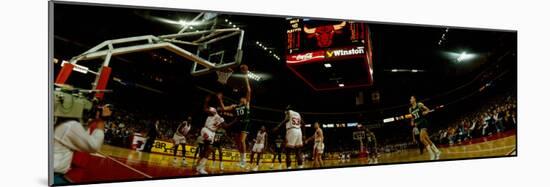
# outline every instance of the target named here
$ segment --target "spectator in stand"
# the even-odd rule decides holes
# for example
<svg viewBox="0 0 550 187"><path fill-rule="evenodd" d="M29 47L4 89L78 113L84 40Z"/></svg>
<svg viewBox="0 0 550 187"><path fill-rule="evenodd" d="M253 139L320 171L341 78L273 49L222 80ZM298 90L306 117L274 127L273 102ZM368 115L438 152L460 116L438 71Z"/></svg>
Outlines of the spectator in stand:
<svg viewBox="0 0 550 187"><path fill-rule="evenodd" d="M475 117L472 121L471 119L471 124L468 129L467 133L468 139L472 139L474 135L474 131L476 127L477 123L477 120L476 122Z"/></svg>

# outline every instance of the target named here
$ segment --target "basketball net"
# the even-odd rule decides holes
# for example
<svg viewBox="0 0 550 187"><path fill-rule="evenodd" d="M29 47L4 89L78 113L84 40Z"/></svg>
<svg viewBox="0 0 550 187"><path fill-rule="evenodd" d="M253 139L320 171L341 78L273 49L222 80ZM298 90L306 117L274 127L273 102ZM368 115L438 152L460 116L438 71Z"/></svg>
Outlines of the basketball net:
<svg viewBox="0 0 550 187"><path fill-rule="evenodd" d="M230 68L224 68L226 69L221 69L216 71L217 76L218 78L218 82L225 85L225 83L226 85L229 78L230 78L233 72L234 71Z"/></svg>

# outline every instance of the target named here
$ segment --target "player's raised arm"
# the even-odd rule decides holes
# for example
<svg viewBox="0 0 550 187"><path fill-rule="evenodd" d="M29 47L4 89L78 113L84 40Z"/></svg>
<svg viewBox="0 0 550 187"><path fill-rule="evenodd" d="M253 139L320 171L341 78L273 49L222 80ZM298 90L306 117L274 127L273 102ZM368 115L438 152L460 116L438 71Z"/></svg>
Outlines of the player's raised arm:
<svg viewBox="0 0 550 187"><path fill-rule="evenodd" d="M241 72L244 73L245 85L246 93L245 98L249 104L250 100L251 102L251 87L250 82L248 76L249 71L248 70L248 66L244 64L243 63L240 67Z"/></svg>

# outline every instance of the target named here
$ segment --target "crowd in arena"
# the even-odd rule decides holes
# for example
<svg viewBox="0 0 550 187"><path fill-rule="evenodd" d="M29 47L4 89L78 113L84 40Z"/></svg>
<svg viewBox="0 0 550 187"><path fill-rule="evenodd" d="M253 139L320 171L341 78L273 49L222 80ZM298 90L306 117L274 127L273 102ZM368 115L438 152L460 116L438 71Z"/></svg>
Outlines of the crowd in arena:
<svg viewBox="0 0 550 187"><path fill-rule="evenodd" d="M122 109L117 109L117 116L110 122L109 127L105 129L105 143L116 146L130 148L132 142L131 142L134 133L139 133L143 135L147 134L150 126L154 125L158 120L158 125L157 129L158 133L157 140L161 140L170 141L175 131L175 128L182 122L181 120L159 119L139 117L137 116L147 116L145 115L140 115L139 112L130 112L126 110ZM188 138L193 138L192 136Z"/></svg>
<svg viewBox="0 0 550 187"><path fill-rule="evenodd" d="M488 136L508 130L516 128L517 123L516 110L517 106L515 97L506 96L508 97L498 97L491 100L484 106L476 110L471 111L464 116L457 119L456 121L446 128L440 130L432 135L435 141L441 144L448 144L452 145L476 138Z"/></svg>

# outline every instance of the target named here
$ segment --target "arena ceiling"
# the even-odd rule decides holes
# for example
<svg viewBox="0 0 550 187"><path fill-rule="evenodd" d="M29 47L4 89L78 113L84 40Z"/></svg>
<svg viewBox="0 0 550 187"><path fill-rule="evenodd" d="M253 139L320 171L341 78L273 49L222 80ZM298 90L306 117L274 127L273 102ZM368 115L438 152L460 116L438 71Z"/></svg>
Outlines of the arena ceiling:
<svg viewBox="0 0 550 187"><path fill-rule="evenodd" d="M268 76L263 80L254 82L253 105L279 110L292 103L300 110L313 114L320 113L371 111L390 113L406 112L403 106L407 104L409 96L413 94L434 104L452 100L478 89L492 79L487 77L488 71L504 72L509 70L508 76L515 80L517 67L516 50L517 34L512 32L412 25L369 23L373 47L374 84L368 87L346 88L328 91L314 91L286 67L284 59L274 58L273 53L284 58L286 41L286 22L285 18L219 14L218 19L220 24L225 27L235 26L245 30L245 34L243 63L249 65L252 71ZM194 78L189 73L192 63L160 49L154 51L125 55L114 58L111 64L114 76L161 91L163 93L118 84L111 82L108 86L116 91L106 98L121 102L129 106L139 106L143 108L163 108L167 116L196 111L203 104L196 101L205 95L199 88L209 88L216 78L214 74ZM197 14L179 11L138 10L123 8L98 8L56 4L54 22L54 57L60 59L69 59L106 40L143 35L158 35L175 33L182 27L165 21L191 20ZM72 83L82 87L90 86L79 81L88 79L78 79ZM357 105L356 100L360 92L364 98L363 104ZM458 60L462 52L473 57L470 59ZM339 71L352 73L357 70L351 68L344 68ZM372 96L379 93L379 101L373 101ZM232 85L239 88L238 79L234 79ZM192 29L205 29L199 24ZM267 50L258 46L259 41ZM88 66L95 66L90 61Z"/></svg>

